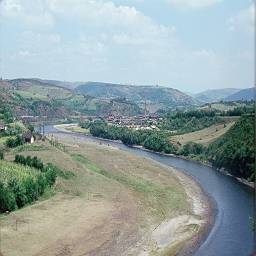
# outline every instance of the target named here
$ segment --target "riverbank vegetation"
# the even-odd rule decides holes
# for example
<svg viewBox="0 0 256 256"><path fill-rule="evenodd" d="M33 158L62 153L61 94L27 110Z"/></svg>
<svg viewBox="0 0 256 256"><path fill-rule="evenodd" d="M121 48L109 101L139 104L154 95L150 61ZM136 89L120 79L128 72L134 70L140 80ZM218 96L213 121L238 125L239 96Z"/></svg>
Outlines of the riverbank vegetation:
<svg viewBox="0 0 256 256"><path fill-rule="evenodd" d="M255 136L254 117L253 115L243 115L229 131L221 137L214 142L209 145L207 152L208 159L215 167L219 168L223 168L233 175L237 177L248 179L253 181L254 177L255 165L255 147L254 140Z"/></svg>
<svg viewBox="0 0 256 256"><path fill-rule="evenodd" d="M119 140L128 145L140 145L147 149L157 152L169 153L188 157L200 161L207 162L219 169L224 169L233 175L240 178L244 178L248 180L253 180L254 166L254 152L253 148L254 138L254 120L253 115L250 114L251 110L244 108L234 109L234 111L242 111L243 115L235 123L231 122L227 124L222 124L224 133L219 133L217 126L215 132L219 134L219 137L216 137L204 145L198 142L188 141L181 145L177 140L172 140L169 134L161 131L149 130L135 130L120 126L110 125L103 121L89 122L85 123L83 127L89 129L90 133L94 136L112 140ZM192 112L176 114L172 122L176 125L175 127L185 132L186 128L180 128L189 118L197 116L197 120L203 118L201 121L207 118L212 117L216 118L215 112L207 112L207 114L202 114L202 112ZM214 121L218 119L210 119Z"/></svg>
<svg viewBox="0 0 256 256"><path fill-rule="evenodd" d="M102 121L91 122L89 129L90 129L90 133L94 136L112 140L121 140L124 144L132 146L133 145L140 145L150 150L157 151L155 152L175 153L177 149L173 144L169 142L168 136L163 133L152 131L133 130L126 127L120 127L112 125L108 125L106 122Z"/></svg>

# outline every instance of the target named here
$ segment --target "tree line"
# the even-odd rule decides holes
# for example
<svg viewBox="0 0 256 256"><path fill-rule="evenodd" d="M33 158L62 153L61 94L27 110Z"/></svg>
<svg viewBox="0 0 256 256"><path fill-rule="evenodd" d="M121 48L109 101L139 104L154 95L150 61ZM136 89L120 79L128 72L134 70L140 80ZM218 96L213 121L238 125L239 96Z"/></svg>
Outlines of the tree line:
<svg viewBox="0 0 256 256"><path fill-rule="evenodd" d="M253 180L255 177L254 172L255 168L254 129L254 119L253 115L247 115L242 115L236 123L228 132L206 147L198 143L193 142L189 142L182 146L177 146L170 142L170 140L166 134L157 131L133 130L126 127L118 127L113 125L109 125L103 121L98 121L87 123L87 128L89 128L92 135L98 137L114 140L119 140L128 145L140 145L152 151L176 154L177 155L181 155L203 161L210 162L215 167L219 169L223 168L236 177L240 177L249 180Z"/></svg>
<svg viewBox="0 0 256 256"><path fill-rule="evenodd" d="M176 153L177 149L169 140L168 136L163 135L156 131L148 130L133 130L126 127L120 127L112 125L108 125L105 121L96 121L91 123L89 127L90 133L94 136L112 140L118 140L122 141L125 145L139 145L143 146L148 149L158 152L171 153Z"/></svg>

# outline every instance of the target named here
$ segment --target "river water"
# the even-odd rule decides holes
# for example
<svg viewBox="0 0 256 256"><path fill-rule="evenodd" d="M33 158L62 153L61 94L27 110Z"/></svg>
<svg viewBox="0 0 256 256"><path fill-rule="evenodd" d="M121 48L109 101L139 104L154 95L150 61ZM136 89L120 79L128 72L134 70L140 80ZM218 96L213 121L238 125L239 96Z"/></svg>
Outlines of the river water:
<svg viewBox="0 0 256 256"><path fill-rule="evenodd" d="M215 220L211 230L206 238L194 255L199 256L247 256L252 254L254 243L251 219L254 213L253 200L253 189L249 188L232 177L223 174L209 167L190 161L174 157L161 155L161 154L145 151L141 149L126 146L117 142L111 142L89 136L85 136L80 134L60 132L52 126L48 126L44 129L46 133L64 133L69 136L83 140L88 140L108 144L141 156L150 158L162 164L173 167L190 175L198 182L206 193L211 197L214 202L215 214Z"/></svg>

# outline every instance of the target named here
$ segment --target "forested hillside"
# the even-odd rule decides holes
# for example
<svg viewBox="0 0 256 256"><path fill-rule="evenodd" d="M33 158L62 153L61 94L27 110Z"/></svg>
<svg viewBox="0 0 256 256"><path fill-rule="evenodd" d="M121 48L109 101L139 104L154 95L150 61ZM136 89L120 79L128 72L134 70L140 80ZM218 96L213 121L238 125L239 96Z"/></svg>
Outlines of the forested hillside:
<svg viewBox="0 0 256 256"><path fill-rule="evenodd" d="M215 167L220 168L224 168L234 176L249 179L253 179L253 175L255 166L254 160L255 162L254 131L254 115L243 115L239 120L229 131L210 145L208 149L208 155L209 159Z"/></svg>

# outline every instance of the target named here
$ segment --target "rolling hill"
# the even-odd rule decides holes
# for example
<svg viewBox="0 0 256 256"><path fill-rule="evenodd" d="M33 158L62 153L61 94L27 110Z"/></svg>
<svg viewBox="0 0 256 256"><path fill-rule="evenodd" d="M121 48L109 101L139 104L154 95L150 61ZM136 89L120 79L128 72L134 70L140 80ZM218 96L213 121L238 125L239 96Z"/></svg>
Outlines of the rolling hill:
<svg viewBox="0 0 256 256"><path fill-rule="evenodd" d="M255 92L255 88L246 88L248 89L244 89L237 92L225 98L224 101L241 101L239 100L248 101L253 100L255 95L254 96Z"/></svg>
<svg viewBox="0 0 256 256"><path fill-rule="evenodd" d="M204 103L208 103L217 102L226 98L231 95L240 91L240 89L232 88L227 88L223 89L217 89L207 90L194 95L194 97L195 99Z"/></svg>
<svg viewBox="0 0 256 256"><path fill-rule="evenodd" d="M80 94L69 88L64 87L59 84L53 83L49 80L29 79L15 79L11 80L4 80L0 81L0 91L1 95L0 102L0 106L6 106L11 109L14 115L19 116L25 116L29 115L36 116L46 116L49 118L66 118L71 115L134 115L141 114L142 112L138 105L123 98L107 99L102 99Z"/></svg>
<svg viewBox="0 0 256 256"><path fill-rule="evenodd" d="M141 86L123 85L106 83L92 82L88 82L79 86L75 90L76 92L94 97L101 99L106 99L125 98L129 101L133 102L137 104L143 109L145 104L149 112L154 112L161 109L166 109L170 108L183 107L194 105L198 103L195 99L180 91L172 88L153 86Z"/></svg>
<svg viewBox="0 0 256 256"><path fill-rule="evenodd" d="M36 81L27 79L16 79L12 80L4 80L0 81L0 92L1 96L0 101L0 107L6 107L10 109L15 116L24 116L29 115L42 116L46 116L51 118L56 117L65 117L69 114L67 110L63 106L56 104L57 101L66 99L72 96L72 92L69 90L54 86L40 83Z"/></svg>
<svg viewBox="0 0 256 256"><path fill-rule="evenodd" d="M44 116L52 118L58 117L62 118L66 118L71 115L127 115L125 116L143 114L145 110L149 113L154 113L158 111L165 111L169 109L184 109L198 104L199 102L181 91L172 88L153 86L136 86L94 82L89 82L81 84L77 83L73 83L51 80L45 80L34 78L18 78L20 79L4 80L0 80L1 103L8 106L17 116L27 115Z"/></svg>

